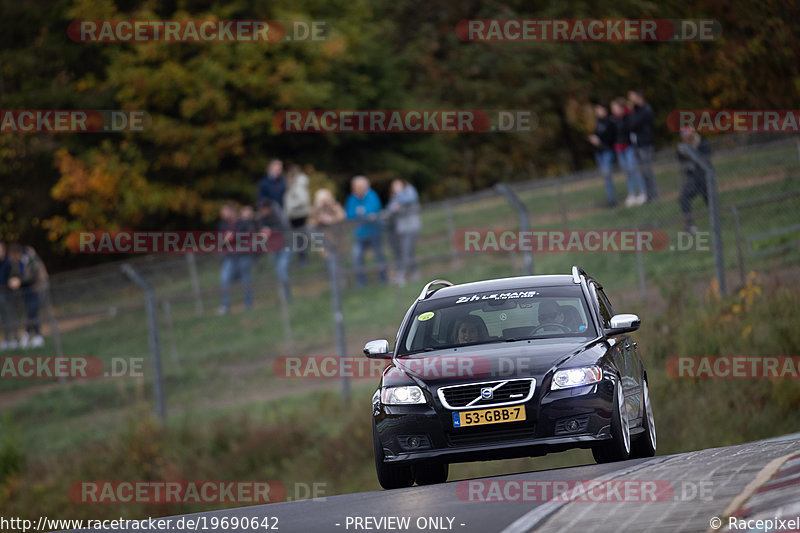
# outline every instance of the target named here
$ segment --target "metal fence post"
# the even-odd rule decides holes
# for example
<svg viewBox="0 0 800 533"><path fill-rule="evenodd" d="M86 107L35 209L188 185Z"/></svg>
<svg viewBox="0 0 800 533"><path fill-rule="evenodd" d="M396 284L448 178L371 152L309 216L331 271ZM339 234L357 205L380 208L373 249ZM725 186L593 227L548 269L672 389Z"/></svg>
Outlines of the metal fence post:
<svg viewBox="0 0 800 533"><path fill-rule="evenodd" d="M452 258L451 263L451 268L460 268L460 256L457 247L454 245L455 231L454 219L450 200L446 200L444 204L446 223Z"/></svg>
<svg viewBox="0 0 800 533"><path fill-rule="evenodd" d="M189 253L186 255L192 288L195 300L195 309L197 316L202 315L204 311L204 307L201 295L197 270L196 259L193 253Z"/></svg>
<svg viewBox="0 0 800 533"><path fill-rule="evenodd" d="M175 337L173 320L171 310L171 305L169 300L165 300L161 303L163 308L167 325L167 330L171 359L173 365L178 366L179 362L178 357Z"/></svg>
<svg viewBox="0 0 800 533"><path fill-rule="evenodd" d="M48 316L52 335L55 346L56 356L60 358L63 357L63 349L58 322L55 316L52 301L52 293L49 283L46 289L43 293L43 296L45 300L45 306ZM62 385L66 383L66 377L59 375L59 381Z"/></svg>
<svg viewBox="0 0 800 533"><path fill-rule="evenodd" d="M565 230L569 229L568 220L568 214L563 192L563 177L559 177L557 181L557 192L559 207L561 214L563 224Z"/></svg>
<svg viewBox="0 0 800 533"><path fill-rule="evenodd" d="M284 290L280 287L278 292L279 296L284 334L284 340L287 346L288 353L294 353L294 348L293 337L291 329L291 320L288 300Z"/></svg>
<svg viewBox="0 0 800 533"><path fill-rule="evenodd" d="M493 188L505 197L514 209L519 213L520 227L521 231L531 231L530 220L527 208L524 204L506 183L498 183ZM533 275L534 270L533 263L533 253L529 250L525 250L521 252L523 256L524 270L526 275Z"/></svg>
<svg viewBox="0 0 800 533"><path fill-rule="evenodd" d="M647 295L645 277L643 261L643 254L640 246L637 246L636 255L639 281L639 285L640 295L643 302L647 301ZM639 228L637 224L634 228L638 236Z"/></svg>
<svg viewBox="0 0 800 533"><path fill-rule="evenodd" d="M744 256L743 256L741 236L740 220L737 206L734 203L731 208L734 220L734 227L736 240L737 254L737 258L739 270L741 284L744 285L746 280L745 273Z"/></svg>
<svg viewBox="0 0 800 533"><path fill-rule="evenodd" d="M338 357L343 358L347 356L344 314L343 314L339 280L339 257L337 249L325 235L323 241L324 247L328 254L326 260L331 291L331 299L334 322L334 331ZM343 399L348 402L350 398L350 386L348 377L342 373L341 380L341 391Z"/></svg>
<svg viewBox="0 0 800 533"><path fill-rule="evenodd" d="M159 338L158 331L157 306L154 292L149 283L128 264L123 264L120 269L137 285L145 292L147 318L149 337L149 343L152 355L152 363L154 374L154 392L157 414L162 421L166 421L166 410L163 387L162 370Z"/></svg>
<svg viewBox="0 0 800 533"><path fill-rule="evenodd" d="M712 250L714 258L716 277L718 281L721 294L727 294L726 278L725 271L722 239L721 238L721 227L716 173L712 164L691 145L683 143L686 148L686 155L692 159L696 164L703 168L705 175L708 198L708 205L712 242Z"/></svg>

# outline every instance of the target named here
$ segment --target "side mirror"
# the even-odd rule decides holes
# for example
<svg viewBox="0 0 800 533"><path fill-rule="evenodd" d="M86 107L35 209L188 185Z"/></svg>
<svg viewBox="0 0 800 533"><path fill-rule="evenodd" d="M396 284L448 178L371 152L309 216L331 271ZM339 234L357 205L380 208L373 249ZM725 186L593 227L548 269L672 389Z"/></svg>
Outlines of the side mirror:
<svg viewBox="0 0 800 533"><path fill-rule="evenodd" d="M385 359L390 359L391 357L388 340L383 339L375 340L366 343L363 352L368 358Z"/></svg>
<svg viewBox="0 0 800 533"><path fill-rule="evenodd" d="M613 335L627 333L635 331L640 327L641 322L638 316L634 314L617 314L612 317L610 323L610 327L605 330L605 335Z"/></svg>

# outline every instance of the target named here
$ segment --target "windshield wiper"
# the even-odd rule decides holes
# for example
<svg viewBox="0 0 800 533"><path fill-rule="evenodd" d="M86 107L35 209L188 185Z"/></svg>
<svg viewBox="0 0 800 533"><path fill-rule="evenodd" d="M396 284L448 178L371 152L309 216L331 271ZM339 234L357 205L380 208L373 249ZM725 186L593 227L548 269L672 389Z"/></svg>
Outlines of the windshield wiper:
<svg viewBox="0 0 800 533"><path fill-rule="evenodd" d="M434 351L441 348L425 347L425 348L408 352L404 353L399 356L404 356L411 355L423 352L429 352Z"/></svg>

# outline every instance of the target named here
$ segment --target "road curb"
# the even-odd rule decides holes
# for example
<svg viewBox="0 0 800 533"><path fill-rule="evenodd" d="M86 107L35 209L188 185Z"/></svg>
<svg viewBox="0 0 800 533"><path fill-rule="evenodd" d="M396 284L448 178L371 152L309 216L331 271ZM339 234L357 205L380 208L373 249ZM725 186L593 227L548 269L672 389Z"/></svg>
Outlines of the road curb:
<svg viewBox="0 0 800 533"><path fill-rule="evenodd" d="M758 474L730 504L720 516L723 525L731 517L743 518L768 512L772 515L778 515L781 505L776 505L768 496L758 505L744 507L752 499L760 495L767 495L771 492L775 492L785 488L795 486L795 493L800 492L796 489L800 484L800 479L790 479L786 481L778 481L771 483L776 477L780 478L786 464L790 462L794 465L783 474L787 477L796 478L794 472L800 464L800 448L788 454L773 460L764 467ZM727 525L716 529L709 527L705 533L716 533L720 531L729 531ZM795 504L800 498L796 497ZM770 488L769 485L777 485Z"/></svg>
<svg viewBox="0 0 800 533"><path fill-rule="evenodd" d="M555 501L551 500L544 504L535 508L522 516L503 529L501 533L525 533L530 531L542 524L554 514L566 505L574 501L573 499L565 499L560 501ZM670 455L665 457L658 457L645 461L634 466L605 475L596 478L595 481L602 482L609 481L624 476L653 465L665 462L672 458Z"/></svg>

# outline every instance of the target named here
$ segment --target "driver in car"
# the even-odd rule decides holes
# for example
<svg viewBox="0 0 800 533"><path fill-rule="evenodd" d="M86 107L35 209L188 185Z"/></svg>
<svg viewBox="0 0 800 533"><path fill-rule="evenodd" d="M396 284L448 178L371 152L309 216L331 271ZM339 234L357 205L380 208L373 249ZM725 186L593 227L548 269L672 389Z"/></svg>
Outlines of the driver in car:
<svg viewBox="0 0 800 533"><path fill-rule="evenodd" d="M571 331L569 324L565 324L565 315L561 305L553 300L545 300L539 304L538 313L539 325L544 326L551 325L551 328L541 328L545 330Z"/></svg>
<svg viewBox="0 0 800 533"><path fill-rule="evenodd" d="M482 320L479 317L468 315L459 320L454 328L455 338L455 343L460 344L466 344L485 341L483 333L485 326Z"/></svg>

